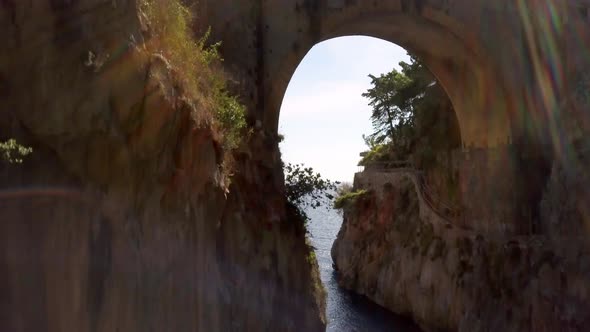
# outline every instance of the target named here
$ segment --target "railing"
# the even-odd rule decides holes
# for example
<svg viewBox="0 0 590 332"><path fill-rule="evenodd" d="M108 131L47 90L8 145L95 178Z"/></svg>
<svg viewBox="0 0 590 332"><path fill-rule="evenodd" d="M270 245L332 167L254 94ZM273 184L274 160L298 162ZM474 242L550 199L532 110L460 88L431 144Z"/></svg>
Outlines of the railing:
<svg viewBox="0 0 590 332"><path fill-rule="evenodd" d="M461 211L459 208L451 206L451 204L444 201L438 196L435 193L433 189L429 186L423 173L419 171L415 171L417 178L420 192L421 192L423 199L432 211L433 211L440 217L450 223L456 225L460 219L461 215Z"/></svg>
<svg viewBox="0 0 590 332"><path fill-rule="evenodd" d="M430 209L442 219L457 226L461 216L461 210L442 200L428 184L423 172L416 170L412 161L406 160L398 161L376 162L369 164L364 167L364 172L370 172L374 171L381 172L411 172L416 177L418 188L423 199Z"/></svg>

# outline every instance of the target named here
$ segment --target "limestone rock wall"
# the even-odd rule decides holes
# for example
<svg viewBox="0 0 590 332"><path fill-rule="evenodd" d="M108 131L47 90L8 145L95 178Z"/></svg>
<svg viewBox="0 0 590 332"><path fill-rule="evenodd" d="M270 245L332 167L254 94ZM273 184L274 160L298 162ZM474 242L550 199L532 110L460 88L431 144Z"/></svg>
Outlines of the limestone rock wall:
<svg viewBox="0 0 590 332"><path fill-rule="evenodd" d="M181 97L174 71L161 56L146 53L143 27L135 0L54 0L22 1L0 1L0 35L4 43L0 58L0 140L12 137L35 150L21 165L0 164L0 331L316 331L323 330L323 300L317 291L319 280L314 278L302 225L288 220L281 197L282 179L280 168L260 162L267 150L259 148L267 143L254 133L251 144L236 154L235 174L229 187L220 173L221 152L214 134L206 125L197 126L191 116L200 110Z"/></svg>
<svg viewBox="0 0 590 332"><path fill-rule="evenodd" d="M411 316L427 330L488 331L587 331L590 325L590 264L588 253L578 246L568 252L561 250L547 237L490 238L445 224L428 212L410 175L402 173L390 173L380 182L371 183L370 193L345 208L344 222L332 249L332 256L339 273L341 286L362 294L394 312Z"/></svg>
<svg viewBox="0 0 590 332"><path fill-rule="evenodd" d="M528 194L526 190L527 184L522 177L525 173L517 162L520 153L513 145L500 148L488 149L470 149L456 150L453 155L460 183L459 190L462 204L461 209L463 214L460 222L466 227L488 234L508 234L512 235L519 234L527 234L531 232L532 207L526 204L524 197ZM542 192L542 188L537 191Z"/></svg>

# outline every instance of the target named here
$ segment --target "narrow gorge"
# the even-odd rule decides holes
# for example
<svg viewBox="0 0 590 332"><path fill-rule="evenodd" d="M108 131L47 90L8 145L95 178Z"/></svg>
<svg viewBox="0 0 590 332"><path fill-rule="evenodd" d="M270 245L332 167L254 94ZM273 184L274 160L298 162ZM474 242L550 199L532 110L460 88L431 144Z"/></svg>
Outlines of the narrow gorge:
<svg viewBox="0 0 590 332"><path fill-rule="evenodd" d="M375 0L1 0L0 5L0 143L15 141L24 146L22 162L3 150L0 156L0 331L325 331L325 295L303 221L287 209L278 130L280 106L292 74L307 52L320 41L343 36L366 35L396 43L420 57L444 87L456 111L461 140L457 159L465 217L458 226L451 224L426 204L415 173L361 173L354 186L369 192L345 207L345 223L331 252L343 285L396 312L412 317L427 330L492 331L584 331L590 329L590 212L589 133L590 5L585 1ZM520 155L549 150L550 173L540 186L525 162L511 163L511 149L516 146ZM519 219L533 207L539 217L532 233L529 221ZM158 14L152 6L169 6Z"/></svg>

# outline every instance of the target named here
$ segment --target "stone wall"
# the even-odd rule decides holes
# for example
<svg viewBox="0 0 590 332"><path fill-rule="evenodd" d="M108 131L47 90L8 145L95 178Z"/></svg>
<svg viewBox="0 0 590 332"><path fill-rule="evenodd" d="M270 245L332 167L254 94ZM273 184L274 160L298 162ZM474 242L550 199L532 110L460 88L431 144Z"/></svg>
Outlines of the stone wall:
<svg viewBox="0 0 590 332"><path fill-rule="evenodd" d="M522 183L519 176L520 166L517 162L517 151L512 145L499 148L483 149L471 148L454 152L453 161L459 175L460 192L462 207L462 217L460 221L464 226L489 234L526 234L530 231L531 213L530 208L522 203L523 199Z"/></svg>
<svg viewBox="0 0 590 332"><path fill-rule="evenodd" d="M551 148L546 146L524 146L508 145L508 146L485 149L468 148L457 150L453 153L453 164L454 172L459 175L459 187L462 215L459 221L463 226L491 235L526 235L540 233L538 226L540 219L540 203L548 181L551 164Z"/></svg>

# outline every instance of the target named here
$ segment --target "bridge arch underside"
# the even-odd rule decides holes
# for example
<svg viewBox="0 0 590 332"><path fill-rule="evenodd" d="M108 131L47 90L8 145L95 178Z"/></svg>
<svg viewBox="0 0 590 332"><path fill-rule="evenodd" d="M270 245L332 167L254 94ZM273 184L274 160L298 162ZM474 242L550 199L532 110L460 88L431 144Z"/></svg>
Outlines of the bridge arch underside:
<svg viewBox="0 0 590 332"><path fill-rule="evenodd" d="M300 29L296 32L283 31L281 42L285 45L273 45L273 57L268 61L266 71L270 74L265 85L265 123L270 131L277 129L281 104L288 85L298 65L313 46L328 39L347 36L360 35L378 38L397 44L420 58L440 82L452 101L460 127L463 146L477 148L489 148L507 144L512 140L510 117L509 95L495 68L475 39L467 34L461 35L462 27L455 22L447 22L451 28L417 14L398 11L380 12L368 13L360 12L353 16L332 18L328 16L321 20L321 24L307 34L302 34Z"/></svg>

